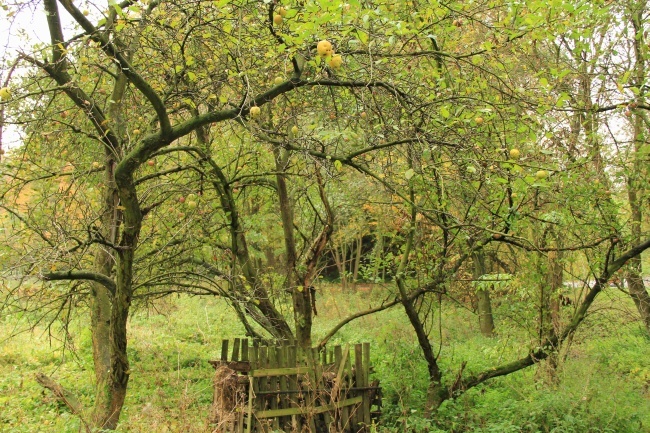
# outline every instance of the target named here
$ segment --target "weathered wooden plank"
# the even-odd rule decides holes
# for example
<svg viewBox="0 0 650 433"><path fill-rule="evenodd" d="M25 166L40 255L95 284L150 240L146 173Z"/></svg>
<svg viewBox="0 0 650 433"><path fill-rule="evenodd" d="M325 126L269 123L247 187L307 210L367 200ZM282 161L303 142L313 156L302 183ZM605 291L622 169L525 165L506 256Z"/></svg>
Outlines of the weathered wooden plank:
<svg viewBox="0 0 650 433"><path fill-rule="evenodd" d="M245 411L243 407L238 408L239 412L237 414L236 426L235 431L237 433L243 433L244 431L244 415Z"/></svg>
<svg viewBox="0 0 650 433"><path fill-rule="evenodd" d="M229 340L222 340L221 358L219 358L223 361L228 361L228 354Z"/></svg>
<svg viewBox="0 0 650 433"><path fill-rule="evenodd" d="M276 397L278 400L278 409L290 408L289 395L285 392L289 390L287 375L279 376L278 388L281 393ZM287 354L288 346L284 345L276 348L276 355L278 367L283 368L289 367L287 360ZM279 418L280 428L285 431L290 427L291 421L289 417L286 416Z"/></svg>
<svg viewBox="0 0 650 433"><path fill-rule="evenodd" d="M354 360L355 364L354 379L354 387L358 387L363 386L363 369L362 346L361 344L355 344L354 348L355 358ZM353 421L355 431L357 431L362 427L360 423L363 423L364 416L363 411L363 406L359 405L354 412ZM355 396L362 396L364 391L356 391L352 394Z"/></svg>
<svg viewBox="0 0 650 433"><path fill-rule="evenodd" d="M229 368L238 372L246 373L251 370L251 364L247 361L239 361L235 362L229 361L223 361L219 360L215 361L211 360L212 361L207 361L216 368L221 366L225 366Z"/></svg>
<svg viewBox="0 0 650 433"><path fill-rule="evenodd" d="M287 365L295 367L297 366L297 349L295 345L287 347ZM302 417L296 414L291 414L291 427L290 431L302 432ZM288 385L290 390L298 390L298 382L297 373L288 375ZM295 408L300 407L300 401L302 398L302 394L300 393L294 396L290 396L290 407Z"/></svg>
<svg viewBox="0 0 650 433"><path fill-rule="evenodd" d="M337 346L334 350L338 349L336 353L338 368L332 391L333 398L338 400L343 380L343 375L348 357L349 357L350 346L347 344L342 354L341 352L341 347Z"/></svg>
<svg viewBox="0 0 650 433"><path fill-rule="evenodd" d="M259 392L259 387L258 380L255 380L249 372L249 381L248 408L247 429L247 433L249 433L253 430L255 425L257 424L254 418L254 408L257 408L257 401L256 393ZM250 364L253 371L259 365L258 360L258 348L254 345L250 353Z"/></svg>
<svg viewBox="0 0 650 433"><path fill-rule="evenodd" d="M259 347L258 360L259 369L264 369L268 368L268 347L266 346ZM263 422L260 418L254 415L256 431L258 433L265 433L269 431L267 422ZM266 376L259 377L253 376L253 378L258 382L258 390L263 392L268 390L268 380ZM256 398L256 413L268 409L266 405L267 401L265 397L261 396Z"/></svg>
<svg viewBox="0 0 650 433"><path fill-rule="evenodd" d="M242 352L241 361L248 361L249 359L249 350L248 339L243 339L242 344Z"/></svg>
<svg viewBox="0 0 650 433"><path fill-rule="evenodd" d="M239 338L235 338L234 340L232 356L231 361L239 361L240 353L240 340Z"/></svg>
<svg viewBox="0 0 650 433"><path fill-rule="evenodd" d="M272 369L278 367L277 356L277 351L278 347L268 347L268 367ZM278 395L270 395L266 398L268 399L267 406L270 410L278 410ZM269 376L268 379L269 382L268 389L271 392L277 391L278 383L278 376ZM271 425L274 431L279 430L279 420L276 416L271 419Z"/></svg>
<svg viewBox="0 0 650 433"><path fill-rule="evenodd" d="M340 391L341 395L340 399L343 400L348 398L348 389L353 385L349 382L352 380L351 375L351 365L349 345L346 345L348 354L342 358L343 368L343 373L341 377L341 386ZM341 421L343 432L352 432L354 427L352 420L353 409L352 412L348 406L344 406L341 410Z"/></svg>
<svg viewBox="0 0 650 433"><path fill-rule="evenodd" d="M297 367L268 368L261 369L257 369L250 374L254 377L263 377L278 376L287 375L306 374L311 370L305 366L299 366Z"/></svg>
<svg viewBox="0 0 650 433"><path fill-rule="evenodd" d="M325 412L334 410L338 408L347 407L358 404L362 402L362 396L354 397L336 403L332 403L325 405L313 407L300 407L283 409L269 410L255 412L255 416L258 418L269 418L281 416L296 415L300 414L304 415L313 414L319 414Z"/></svg>
<svg viewBox="0 0 650 433"><path fill-rule="evenodd" d="M367 390L363 391L363 414L364 416L363 421L366 426L370 426L371 420L370 391L368 390L369 382L370 358L370 343L363 343L362 348L363 360L363 386Z"/></svg>

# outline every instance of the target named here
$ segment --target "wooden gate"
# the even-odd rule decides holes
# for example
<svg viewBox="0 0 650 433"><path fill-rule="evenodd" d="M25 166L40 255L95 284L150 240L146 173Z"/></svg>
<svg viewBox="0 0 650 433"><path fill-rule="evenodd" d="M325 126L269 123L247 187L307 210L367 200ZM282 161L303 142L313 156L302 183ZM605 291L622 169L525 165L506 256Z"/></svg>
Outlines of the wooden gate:
<svg viewBox="0 0 650 433"><path fill-rule="evenodd" d="M215 431L239 433L282 431L287 432L337 433L341 432L352 433L368 431L372 420L378 416L381 406L379 382L369 383L370 361L370 343L341 346L322 350L312 349L311 353L306 353L292 343L269 346L245 339L235 339L230 350L230 341L222 341L221 360L209 362L218 370L215 376L215 393L211 418L216 427Z"/></svg>

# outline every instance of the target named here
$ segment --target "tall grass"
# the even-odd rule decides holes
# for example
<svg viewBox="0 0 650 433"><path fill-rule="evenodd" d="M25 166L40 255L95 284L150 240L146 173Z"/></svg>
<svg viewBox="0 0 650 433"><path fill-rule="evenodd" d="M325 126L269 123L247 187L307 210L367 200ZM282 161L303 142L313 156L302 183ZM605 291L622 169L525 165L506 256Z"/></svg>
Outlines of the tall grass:
<svg viewBox="0 0 650 433"><path fill-rule="evenodd" d="M427 386L426 368L412 331L399 306L375 315L364 317L343 327L330 344L370 341L374 376L380 379L384 394L384 415L376 430L387 432L639 432L650 431L650 340L636 321L626 297L614 294L603 298L569 349L565 361L561 363L557 381L550 380L543 364L488 383L467 392L461 397L444 403L432 421L421 417ZM118 432L205 432L210 430L206 422L212 395L212 367L206 362L219 356L221 339L241 336L245 333L227 306L218 299L181 297L160 302L154 307L137 311L129 322L129 352L132 373L126 405ZM93 378L90 333L82 314L69 327L70 343L64 346L54 323L51 336L47 329L38 328L0 342L0 432L79 432L79 421L34 381L37 370L50 375L67 388L73 390L81 401L90 406L93 395ZM438 349L446 379L453 380L462 362L467 361L466 372L477 371L511 360L525 353L531 339L527 326L511 318L507 305L496 308L498 337L489 339L479 336L476 317L465 308L443 302L441 310L434 309L431 324L432 340ZM319 292L318 311L314 331L316 341L347 314L378 304L385 293L379 288L370 293L341 293L335 286L326 286ZM28 322L25 317L12 316L0 319L0 335L7 335Z"/></svg>

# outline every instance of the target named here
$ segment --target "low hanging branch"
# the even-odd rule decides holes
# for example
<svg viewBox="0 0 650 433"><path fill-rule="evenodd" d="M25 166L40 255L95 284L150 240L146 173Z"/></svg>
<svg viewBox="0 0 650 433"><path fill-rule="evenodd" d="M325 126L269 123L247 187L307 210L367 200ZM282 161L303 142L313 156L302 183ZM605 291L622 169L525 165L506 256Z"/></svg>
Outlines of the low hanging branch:
<svg viewBox="0 0 650 433"><path fill-rule="evenodd" d="M36 380L39 384L53 393L55 397L66 405L73 413L79 417L84 427L84 429L87 433L91 433L91 429L85 419L85 412L82 405L76 397L70 392L54 381L43 373L36 373Z"/></svg>
<svg viewBox="0 0 650 433"><path fill-rule="evenodd" d="M94 281L101 284L108 289L111 294L115 296L116 288L115 282L111 278L99 273L84 271L61 271L59 272L52 272L41 275L45 281L66 280L87 280Z"/></svg>

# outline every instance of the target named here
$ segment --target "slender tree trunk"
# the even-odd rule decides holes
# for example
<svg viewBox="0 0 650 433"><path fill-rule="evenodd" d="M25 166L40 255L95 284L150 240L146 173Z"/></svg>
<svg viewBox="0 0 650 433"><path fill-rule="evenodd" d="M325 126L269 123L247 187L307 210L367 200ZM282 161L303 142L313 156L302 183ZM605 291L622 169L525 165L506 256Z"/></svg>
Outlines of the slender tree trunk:
<svg viewBox="0 0 650 433"><path fill-rule="evenodd" d="M356 251L354 262L353 275L353 283L355 287L357 283L359 271L362 252L363 240L363 236L359 235L357 239L356 246L357 246Z"/></svg>
<svg viewBox="0 0 650 433"><path fill-rule="evenodd" d="M636 244L640 243L643 219L643 207L647 199L647 189L644 185L643 180L648 174L647 162L645 162L646 148L643 116L635 112L633 120L634 155L633 168L628 177L628 195L631 211L631 244ZM627 272L626 279L629 292L635 304L648 333L650 334L650 297L644 285L643 278L642 260L640 256L632 259ZM637 10L632 10L632 23L635 30L634 48L635 60L634 71L636 85L641 89L644 89L643 84L646 80L645 36L643 25L645 6L639 1ZM639 96L639 103L643 104L645 98L642 90Z"/></svg>
<svg viewBox="0 0 650 433"><path fill-rule="evenodd" d="M342 289L343 291L347 290L347 279L344 258L344 256L342 257L336 244L332 249L333 254L336 266L339 273L339 276L341 280Z"/></svg>
<svg viewBox="0 0 650 433"><path fill-rule="evenodd" d="M487 288L481 287L476 293L478 304L478 311L480 330L483 335L487 337L492 337L495 329L491 305L490 292ZM477 282L481 276L486 274L485 255L482 250L474 253L474 278Z"/></svg>
<svg viewBox="0 0 650 433"><path fill-rule="evenodd" d="M289 159L289 152L280 148L279 146L274 146L274 154L277 173L276 177L277 193L284 234L286 263L286 288L292 295L296 339L299 346L305 348L311 348L311 331L313 319L312 313L310 281L303 282L297 270L297 253L294 235L293 221L293 204L288 191L285 172Z"/></svg>
<svg viewBox="0 0 650 433"><path fill-rule="evenodd" d="M377 234L374 254L373 279L375 282L379 279L379 275L380 267L382 261L383 255L383 237L381 234Z"/></svg>
<svg viewBox="0 0 650 433"><path fill-rule="evenodd" d="M547 293L544 299L545 304L544 307L547 312L546 318L545 337L546 341L555 341L560 331L560 296L563 283L563 267L561 261L561 252L549 251L547 256L548 258L548 264ZM555 347L549 356L547 365L549 377L552 382L557 382L558 378L557 372L559 360L559 347ZM557 246L559 249L560 243L558 238Z"/></svg>

